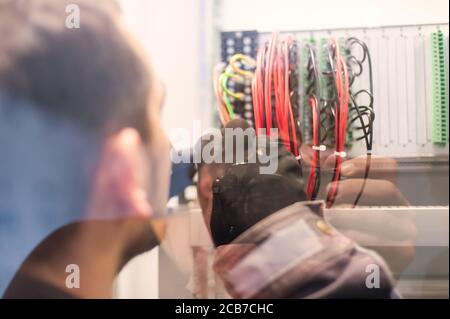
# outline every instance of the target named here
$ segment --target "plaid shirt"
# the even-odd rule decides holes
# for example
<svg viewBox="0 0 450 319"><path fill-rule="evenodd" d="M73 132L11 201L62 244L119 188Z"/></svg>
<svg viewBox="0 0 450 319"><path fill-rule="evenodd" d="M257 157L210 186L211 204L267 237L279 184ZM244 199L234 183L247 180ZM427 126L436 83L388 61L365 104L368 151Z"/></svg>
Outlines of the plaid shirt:
<svg viewBox="0 0 450 319"><path fill-rule="evenodd" d="M282 209L264 219L243 233L230 244L217 247L214 265L214 269L222 280L229 294L235 298L388 298L396 296L392 275L384 260L374 252L364 249L329 225L323 218L323 202L299 202Z"/></svg>

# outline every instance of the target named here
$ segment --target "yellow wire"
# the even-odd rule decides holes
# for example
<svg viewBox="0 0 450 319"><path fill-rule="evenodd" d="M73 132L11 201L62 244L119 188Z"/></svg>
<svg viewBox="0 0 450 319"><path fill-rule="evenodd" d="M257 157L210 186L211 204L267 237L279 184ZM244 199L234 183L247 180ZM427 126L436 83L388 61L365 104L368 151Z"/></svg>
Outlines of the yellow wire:
<svg viewBox="0 0 450 319"><path fill-rule="evenodd" d="M253 77L254 73L250 71L244 70L240 68L236 65L236 62L241 61L250 66L254 66L256 65L256 61L250 57L239 53L232 56L229 63L233 71L245 77Z"/></svg>
<svg viewBox="0 0 450 319"><path fill-rule="evenodd" d="M231 119L235 116L233 109L234 108L227 96L228 95L233 97L239 100L244 100L245 94L241 92L236 93L229 90L227 86L228 79L232 79L241 82L245 81L245 78L253 77L254 73L240 68L235 64L240 61L241 61L250 66L256 66L256 61L250 57L243 54L234 54L230 59L229 65L228 65L223 73L219 76L218 81L223 91L222 98L229 115Z"/></svg>
<svg viewBox="0 0 450 319"><path fill-rule="evenodd" d="M227 81L229 78L238 79L240 78L236 75L226 71L220 75L219 80L224 92L229 95L239 100L243 100L245 96L244 94L240 92L238 93L233 92L228 89L227 85Z"/></svg>

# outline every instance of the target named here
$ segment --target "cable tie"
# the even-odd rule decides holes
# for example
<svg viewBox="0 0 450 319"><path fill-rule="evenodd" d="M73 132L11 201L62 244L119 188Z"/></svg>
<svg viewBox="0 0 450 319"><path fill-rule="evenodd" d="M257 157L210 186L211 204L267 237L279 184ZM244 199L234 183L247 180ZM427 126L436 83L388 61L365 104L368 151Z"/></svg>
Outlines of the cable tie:
<svg viewBox="0 0 450 319"><path fill-rule="evenodd" d="M338 156L342 158L345 158L347 154L346 153L345 151L340 152L336 151L334 152L335 156Z"/></svg>
<svg viewBox="0 0 450 319"><path fill-rule="evenodd" d="M302 157L303 156L299 155L295 157L296 160L300 160Z"/></svg>
<svg viewBox="0 0 450 319"><path fill-rule="evenodd" d="M325 145L321 145L319 146L313 145L312 148L313 150L320 151L326 151L326 147Z"/></svg>

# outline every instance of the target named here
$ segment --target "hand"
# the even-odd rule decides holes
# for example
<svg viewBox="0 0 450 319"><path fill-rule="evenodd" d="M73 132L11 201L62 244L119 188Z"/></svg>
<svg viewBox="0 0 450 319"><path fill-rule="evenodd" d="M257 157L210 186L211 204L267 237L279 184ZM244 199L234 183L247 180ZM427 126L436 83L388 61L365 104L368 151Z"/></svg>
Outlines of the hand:
<svg viewBox="0 0 450 319"><path fill-rule="evenodd" d="M397 164L395 160L387 157L371 157L370 169L368 178L365 182L363 193L358 202L358 205L365 206L409 206L408 202L396 185L397 169ZM338 186L338 192L335 200L334 205L343 205L348 204L352 205L363 186L364 182L364 175L366 167L366 156L362 156L343 162L341 170L341 181L337 182ZM331 155L326 160L324 164L325 169L330 168L334 166L335 156ZM332 185L330 183L326 189L330 189Z"/></svg>
<svg viewBox="0 0 450 319"><path fill-rule="evenodd" d="M344 213L331 213L327 215L327 220L344 234L358 243L376 251L385 258L394 273L399 274L411 261L415 253L414 244L417 231L413 214L405 213L391 213L380 210L372 213L357 214L352 212ZM409 206L408 202L396 185L397 164L394 159L383 157L372 157L371 162L370 172L358 204L362 206ZM342 165L341 174L342 180L338 182L338 192L333 207L352 206L364 183L364 175L366 164L366 158L365 156L345 161ZM324 167L332 167L334 163L334 156L330 156L324 163Z"/></svg>

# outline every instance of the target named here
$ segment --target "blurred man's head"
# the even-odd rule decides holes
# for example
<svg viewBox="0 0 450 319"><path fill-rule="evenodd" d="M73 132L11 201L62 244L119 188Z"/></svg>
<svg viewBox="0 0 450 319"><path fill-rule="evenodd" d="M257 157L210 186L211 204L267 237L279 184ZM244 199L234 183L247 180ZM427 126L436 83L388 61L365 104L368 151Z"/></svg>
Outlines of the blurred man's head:
<svg viewBox="0 0 450 319"><path fill-rule="evenodd" d="M124 27L116 3L108 0L41 0L11 1L0 1L0 150L1 175L0 192L7 192L13 210L23 218L38 219L42 224L55 222L55 226L85 218L124 220L124 234L117 234L117 239L132 241L124 244L134 248L144 241L142 236L148 232L148 221L130 229L125 220L130 217L142 220L163 213L167 198L170 165L168 142L160 126L159 115L164 97L164 89L146 63L143 52ZM66 27L66 7L70 4L78 5L80 12L80 28L70 29Z"/></svg>
<svg viewBox="0 0 450 319"><path fill-rule="evenodd" d="M276 171L271 174L263 174L260 169L262 164L259 160L252 160L251 152L246 152L244 161L225 164L210 164L202 163L198 170L198 197L206 225L216 246L229 243L242 233L266 217L282 208L298 201L306 200L300 166L294 155L287 151L280 142L264 139L267 145L276 142L277 150L272 156L276 157ZM233 120L224 128L233 129L245 129L249 126L245 120ZM247 145L250 150L252 145L260 145L255 141L249 140ZM236 148L225 150L237 152ZM237 154L233 154L234 159Z"/></svg>

